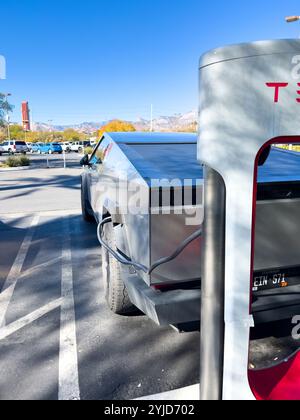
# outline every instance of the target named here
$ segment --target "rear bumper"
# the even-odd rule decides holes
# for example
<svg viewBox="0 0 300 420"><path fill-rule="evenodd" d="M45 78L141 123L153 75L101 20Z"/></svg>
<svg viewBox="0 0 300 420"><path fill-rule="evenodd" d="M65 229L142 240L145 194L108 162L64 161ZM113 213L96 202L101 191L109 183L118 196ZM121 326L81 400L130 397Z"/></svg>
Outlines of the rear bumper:
<svg viewBox="0 0 300 420"><path fill-rule="evenodd" d="M292 318L297 315L300 315L300 285L295 286L291 286L285 289L276 289L262 292L257 295L253 303L253 311L256 324L257 323L264 323L278 321Z"/></svg>
<svg viewBox="0 0 300 420"><path fill-rule="evenodd" d="M157 324L163 326L173 324L183 324L200 320L201 304L201 289L186 290L182 289L164 292L157 291L148 286L141 278L136 275L128 275L125 268L123 277L128 291L129 296L133 304ZM285 293L279 296L273 291L267 293L262 293L253 303L253 315L256 324L272 322L288 319L300 314L300 286L296 286L291 288Z"/></svg>
<svg viewBox="0 0 300 420"><path fill-rule="evenodd" d="M163 326L173 324L181 324L200 320L200 310L201 292L199 289L193 290L179 290L164 292L156 291L150 287L140 278L136 275L127 276L124 276L125 282L131 302L157 324Z"/></svg>

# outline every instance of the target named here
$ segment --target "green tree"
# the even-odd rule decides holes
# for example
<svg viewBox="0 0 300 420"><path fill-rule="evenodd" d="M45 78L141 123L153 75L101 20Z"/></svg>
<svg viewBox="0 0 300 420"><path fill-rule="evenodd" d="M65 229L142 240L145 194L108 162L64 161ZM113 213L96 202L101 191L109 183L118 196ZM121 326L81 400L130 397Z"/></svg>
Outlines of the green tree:
<svg viewBox="0 0 300 420"><path fill-rule="evenodd" d="M192 133L197 133L198 129L198 124L195 120L195 122L180 128L174 131L177 131L175 132Z"/></svg>
<svg viewBox="0 0 300 420"><path fill-rule="evenodd" d="M12 105L8 103L6 96L2 93L0 93L0 126L4 126L5 124L5 117L7 113L12 112L13 108L13 106Z"/></svg>
<svg viewBox="0 0 300 420"><path fill-rule="evenodd" d="M0 128L0 143L4 141L5 139L6 141L7 135L7 130L5 128L1 127Z"/></svg>
<svg viewBox="0 0 300 420"><path fill-rule="evenodd" d="M136 128L131 123L120 120L114 120L110 122L101 127L101 128L98 132L98 137L102 137L102 135L106 132L135 132Z"/></svg>
<svg viewBox="0 0 300 420"><path fill-rule="evenodd" d="M15 124L14 124L10 126L10 133L11 139L18 140L24 140L25 138L25 134L23 129L22 126Z"/></svg>
<svg viewBox="0 0 300 420"><path fill-rule="evenodd" d="M73 129L67 129L62 133L64 141L68 142L84 140L86 137L84 134L80 133Z"/></svg>

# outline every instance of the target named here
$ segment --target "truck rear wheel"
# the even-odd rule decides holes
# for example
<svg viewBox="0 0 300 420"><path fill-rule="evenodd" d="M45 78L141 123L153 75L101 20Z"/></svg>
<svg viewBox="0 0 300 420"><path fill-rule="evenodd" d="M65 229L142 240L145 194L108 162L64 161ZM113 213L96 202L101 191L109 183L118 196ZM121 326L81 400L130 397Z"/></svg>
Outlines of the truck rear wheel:
<svg viewBox="0 0 300 420"><path fill-rule="evenodd" d="M83 181L82 180L81 187L81 200L82 212L82 216L85 221L89 223L94 223L95 221L95 219L92 213L92 209L87 199L86 194L86 193Z"/></svg>
<svg viewBox="0 0 300 420"><path fill-rule="evenodd" d="M137 310L131 302L125 285L122 276L121 265L116 259L112 257L108 251L102 247L102 269L106 300L109 307L112 312L118 315L129 315ZM112 249L117 250L115 238L113 231L113 226L111 223L104 226L104 240Z"/></svg>

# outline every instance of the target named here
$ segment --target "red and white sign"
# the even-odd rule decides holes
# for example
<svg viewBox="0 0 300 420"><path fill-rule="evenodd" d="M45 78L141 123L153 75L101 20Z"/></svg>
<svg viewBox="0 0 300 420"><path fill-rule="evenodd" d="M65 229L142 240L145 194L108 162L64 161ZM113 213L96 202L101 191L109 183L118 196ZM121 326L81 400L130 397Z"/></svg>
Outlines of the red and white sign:
<svg viewBox="0 0 300 420"><path fill-rule="evenodd" d="M24 131L29 131L31 130L30 121L30 113L29 106L28 102L24 101L23 103L22 101L22 123Z"/></svg>

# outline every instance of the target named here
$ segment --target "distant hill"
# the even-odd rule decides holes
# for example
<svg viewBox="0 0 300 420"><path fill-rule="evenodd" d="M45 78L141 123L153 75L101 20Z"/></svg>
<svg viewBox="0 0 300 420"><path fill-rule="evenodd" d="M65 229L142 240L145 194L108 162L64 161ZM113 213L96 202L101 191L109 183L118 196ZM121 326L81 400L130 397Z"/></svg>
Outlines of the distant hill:
<svg viewBox="0 0 300 420"><path fill-rule="evenodd" d="M154 131L180 131L189 130L191 127L196 126L197 116L197 111L193 111L183 114L176 114L172 116L161 116L153 120L153 127ZM61 125L63 126L52 125L45 123L34 123L32 128L34 131L47 132L60 131L64 131L68 129L74 129L79 132L87 134L92 134L99 129L102 125L107 123L109 121L101 121L99 122L84 122L80 124L72 125ZM145 131L149 130L151 124L150 120L140 118L136 121L129 121L134 125L138 131Z"/></svg>
<svg viewBox="0 0 300 420"><path fill-rule="evenodd" d="M64 131L68 129L74 129L79 132L87 134L92 134L100 128L105 122L97 122L99 123L91 122L84 122L84 123L72 125L52 125L45 123L33 123L32 131L48 132L63 131Z"/></svg>
<svg viewBox="0 0 300 420"><path fill-rule="evenodd" d="M176 114L172 116L162 116L153 120L153 127L154 131L175 131L179 130L180 131L191 126L196 123L197 119L197 111L192 111L185 114ZM141 131L149 129L150 125L150 120L141 119L133 123L138 131L141 130Z"/></svg>

